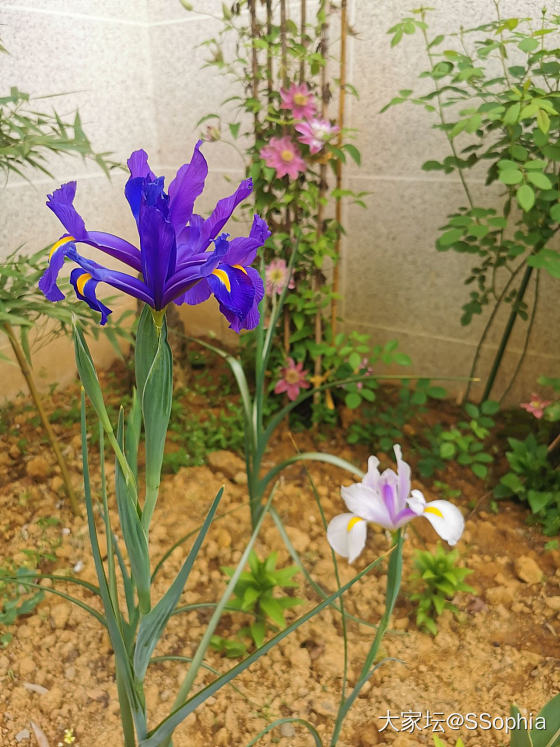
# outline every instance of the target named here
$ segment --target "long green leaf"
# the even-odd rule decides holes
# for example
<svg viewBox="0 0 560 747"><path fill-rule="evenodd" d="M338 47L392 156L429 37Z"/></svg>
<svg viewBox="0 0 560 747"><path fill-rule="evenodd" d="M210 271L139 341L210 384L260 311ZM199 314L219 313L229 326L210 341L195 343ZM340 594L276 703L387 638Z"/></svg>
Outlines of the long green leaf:
<svg viewBox="0 0 560 747"><path fill-rule="evenodd" d="M303 725L313 736L316 747L322 747L323 744L317 731L310 722L306 721L305 719L292 717L284 717L276 720L269 724L250 741L247 745L247 747L251 747L257 743L261 738L278 726L287 723L297 723Z"/></svg>
<svg viewBox="0 0 560 747"><path fill-rule="evenodd" d="M276 465L265 475L260 479L259 484L263 493L267 485L272 479L289 465L299 461L314 461L325 462L340 467L361 478L364 476L364 472L346 460L331 454L318 452L305 452L289 458Z"/></svg>
<svg viewBox="0 0 560 747"><path fill-rule="evenodd" d="M192 657L187 657L179 655L161 655L163 656L152 657L150 660L150 664L167 661L174 661L188 663L192 663ZM254 701L252 701L250 697L234 684L230 682L230 687L255 708L259 708L259 704ZM211 672L216 675L220 676L220 671L203 661L201 668Z"/></svg>
<svg viewBox="0 0 560 747"><path fill-rule="evenodd" d="M204 523L183 565L169 589L161 599L141 621L134 653L134 668L136 677L142 681L145 675L151 655L163 631L179 600L199 550L205 538L223 494L224 488L220 488L209 510Z"/></svg>
<svg viewBox="0 0 560 747"><path fill-rule="evenodd" d="M155 358L158 346L158 336L150 308L145 304L139 319L136 337L135 352L135 364L136 388L141 402L144 388L149 372Z"/></svg>
<svg viewBox="0 0 560 747"><path fill-rule="evenodd" d="M33 582L28 582L16 577L2 576L2 580L12 582L22 586L36 589L56 595L67 600L80 607L97 619L104 627L108 627L105 617L96 610L77 598L51 587L38 586ZM49 578L56 578L47 574L40 574L34 578L42 577ZM75 580L63 576L55 577L66 581L71 580Z"/></svg>
<svg viewBox="0 0 560 747"><path fill-rule="evenodd" d="M172 370L172 354L167 339L167 326L164 318L162 328L157 338L157 346L142 389L139 389L144 425L145 443L145 461L146 497L142 519L144 528L147 532L155 506L160 483L165 442L171 410L173 393ZM150 353L149 347L155 333L155 325L152 320L153 331L148 329L147 323L138 328L137 347L144 351L142 356L145 364ZM148 345L142 341L142 334L147 334Z"/></svg>
<svg viewBox="0 0 560 747"><path fill-rule="evenodd" d="M533 745L527 729L521 728L515 728L510 731L510 743L509 747L533 747ZM511 716L520 720L521 714L518 707L512 704L510 711Z"/></svg>
<svg viewBox="0 0 560 747"><path fill-rule="evenodd" d="M107 433L113 431L105 405L100 385L90 352L80 329L74 322L73 327L73 331L76 363L81 382L95 410L98 417Z"/></svg>
<svg viewBox="0 0 560 747"><path fill-rule="evenodd" d="M151 579L148 540L144 529L136 500L136 493L124 477L120 462L116 459L115 468L115 483L116 499L121 528L131 567L132 578L137 587L141 610L145 614L149 611ZM117 437L117 444L122 448L124 443L124 414L122 408L119 414Z"/></svg>
<svg viewBox="0 0 560 747"><path fill-rule="evenodd" d="M174 550L197 533L200 529L200 526L184 535L171 545L158 562L152 573L152 583L162 567L166 560L170 557ZM243 506L237 506L224 512L215 517L216 521L221 520L231 514L235 513L243 508Z"/></svg>
<svg viewBox="0 0 560 747"><path fill-rule="evenodd" d="M125 644L120 631L117 616L120 612L114 609L112 603L101 555L95 524L91 491L87 447L85 393L82 387L81 400L81 426L84 491L87 515L90 542L104 608L107 627L115 655L117 669L120 673L122 678L121 683L126 695L130 709L132 713L137 734L140 739L145 737L147 729L146 719L143 706L135 686L131 664L128 658Z"/></svg>
<svg viewBox="0 0 560 747"><path fill-rule="evenodd" d="M335 746L345 717L357 697L361 689L372 674L372 667L376 657L382 640L388 626L400 587L402 572L402 549L404 540L402 530L398 530L396 544L390 555L387 579L385 611L379 625L373 642L361 670L360 676L352 691L340 706L331 740L331 747Z"/></svg>
<svg viewBox="0 0 560 747"><path fill-rule="evenodd" d="M249 541L234 571L222 596L215 609L194 655L192 664L188 671L186 676L181 685L175 703L176 707L185 700L193 684L200 665L203 660L215 629L219 622L222 613L247 563L261 526L274 497L275 489L274 487L254 528Z"/></svg>
<svg viewBox="0 0 560 747"><path fill-rule="evenodd" d="M137 484L138 482L138 451L140 439L142 423L142 416L141 407L136 388L133 388L131 408L127 418L127 424L125 436L125 456L134 476Z"/></svg>
<svg viewBox="0 0 560 747"><path fill-rule="evenodd" d="M533 747L558 747L560 744L560 693L554 697L543 707L538 716L544 718L546 725L546 730L540 730L533 728L530 733L530 737L532 741Z"/></svg>
<svg viewBox="0 0 560 747"><path fill-rule="evenodd" d="M314 579L312 578L294 547L276 510L272 507L270 511L271 516L276 525L281 537L284 542L289 553L294 561L301 571L304 576L306 581L317 594L321 598L325 599L328 595ZM350 620L364 626L377 629L377 625L344 611L343 614ZM333 607L337 612L342 613L340 606L334 603Z"/></svg>
<svg viewBox="0 0 560 747"><path fill-rule="evenodd" d="M252 408L251 397L246 377L242 367L238 360L233 356L227 352L201 339L187 336L186 339L194 342L222 357L229 365L236 380L241 397L245 417L248 423L252 423Z"/></svg>
<svg viewBox="0 0 560 747"><path fill-rule="evenodd" d="M379 564L382 558L377 558L347 583L285 629L266 642L258 649L245 659L216 680L200 691L172 713L153 730L146 739L141 740L138 747L158 747L164 739L169 737L177 726L200 705L210 697L270 650L288 635L332 603L356 583L366 574Z"/></svg>
<svg viewBox="0 0 560 747"><path fill-rule="evenodd" d="M135 602L134 591L134 586L118 544L117 537L113 538L113 547L122 577L128 616L128 621L123 620L122 627L122 632L127 651L131 656L135 642L135 634L139 619L139 609Z"/></svg>

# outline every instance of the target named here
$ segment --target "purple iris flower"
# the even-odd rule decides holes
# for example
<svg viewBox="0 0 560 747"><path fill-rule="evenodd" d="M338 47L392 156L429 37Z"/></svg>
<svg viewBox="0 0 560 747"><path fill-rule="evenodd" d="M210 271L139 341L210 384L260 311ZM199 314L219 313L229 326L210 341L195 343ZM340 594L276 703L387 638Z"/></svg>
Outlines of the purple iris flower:
<svg viewBox="0 0 560 747"><path fill-rule="evenodd" d="M229 234L221 232L236 206L252 193L252 179L244 180L232 195L219 201L207 220L193 213L194 201L202 193L208 170L207 163L200 151L201 140L196 145L190 162L180 167L166 194L164 190L164 178L155 176L149 167L147 154L142 150L135 151L128 160L130 175L125 187L125 193L138 227L140 250L124 239L108 233L86 230L84 222L73 205L77 182L66 183L48 196L47 206L57 215L67 232L51 249L49 265L38 285L49 300L58 301L64 297L57 285L57 278L65 259L69 258L79 266L71 272L70 280L78 297L101 314L101 325L112 311L96 297L97 284L102 281L146 303L156 310L163 310L171 302L197 304L214 294L222 311L235 331L254 328L259 322L258 305L264 294L262 278L251 265L270 232L264 220L255 214L249 236L229 240ZM123 262L136 274L130 274L111 269L80 255L75 247L78 242L88 244Z"/></svg>

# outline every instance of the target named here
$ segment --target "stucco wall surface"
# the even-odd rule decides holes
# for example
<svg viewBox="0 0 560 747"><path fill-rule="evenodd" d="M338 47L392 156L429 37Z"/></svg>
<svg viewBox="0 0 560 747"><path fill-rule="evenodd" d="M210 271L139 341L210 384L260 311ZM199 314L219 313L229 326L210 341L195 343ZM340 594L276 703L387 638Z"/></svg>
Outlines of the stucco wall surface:
<svg viewBox="0 0 560 747"><path fill-rule="evenodd" d="M412 355L415 373L430 376L466 376L482 329L482 319L466 328L460 326L461 306L469 291L461 284L471 263L470 257L437 253L434 246L439 227L466 200L457 176L421 171L423 161L447 156L446 139L420 107L400 106L380 115L379 110L402 88L422 90L418 75L426 66L425 51L417 34L391 50L387 29L409 12L410 0L348 0L348 15L356 35L348 40L348 80L359 89L360 99L348 98L347 126L355 129L364 164L347 168L344 181L351 189L369 191L366 210L348 205L342 210L347 233L343 243L341 271L343 301L340 307L344 328L370 332L374 344L398 337L401 349ZM231 81L211 68L201 69L209 53L200 43L219 32L220 0L193 0L194 12L187 13L176 0L0 0L0 35L10 54L0 58L1 91L15 85L34 96L65 92L62 96L40 103L70 118L79 107L84 127L97 151L109 151L123 164L133 149L142 147L149 153L152 170L170 179L178 166L188 160L200 130L195 124L203 115L220 110L220 102L234 91ZM135 242L136 228L123 195L126 172L114 172L110 181L95 167L76 158L54 158L47 163L55 178L28 172L28 181L13 175L0 191L0 259L20 245L30 253L55 241L61 233L59 221L44 205L46 194L70 178L78 181L76 204L89 228L113 232ZM509 399L519 402L530 393L539 374L558 374L560 305L556 303L557 284L543 278L541 300L527 359ZM234 188L245 173L242 158L224 143L206 143L203 148L211 169L207 189L196 209L203 214ZM492 0L435 0L430 19L431 33L447 33L494 18ZM208 317L219 336L227 332L211 300L201 309L187 313L192 328L200 328ZM49 373L49 353L41 359L46 378L72 376L71 343L58 342L56 360L67 357L68 364ZM484 187L484 174L476 173L468 178L475 199L486 205L499 198L499 189ZM509 0L502 4L504 15L539 16L540 6L531 0ZM518 325L505 360L502 384L515 366L523 344L522 325ZM13 368L0 367L3 395L13 395L20 385ZM490 363L500 335L492 333L483 356L483 367ZM289 2L289 12L295 17L299 2ZM6 341L0 337L0 352L7 352ZM314 2L308 2L308 17L312 16Z"/></svg>

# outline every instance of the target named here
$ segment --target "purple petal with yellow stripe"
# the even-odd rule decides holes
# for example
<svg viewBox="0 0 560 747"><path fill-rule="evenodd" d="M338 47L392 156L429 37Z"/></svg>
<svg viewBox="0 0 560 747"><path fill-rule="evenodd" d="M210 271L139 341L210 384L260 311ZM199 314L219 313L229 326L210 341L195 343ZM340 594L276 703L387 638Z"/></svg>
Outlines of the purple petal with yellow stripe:
<svg viewBox="0 0 560 747"><path fill-rule="evenodd" d="M125 186L125 195L137 224L140 249L123 238L101 231L88 231L73 204L76 191L76 182L63 185L48 196L47 204L62 222L67 233L53 245L48 266L38 285L49 300L58 301L64 297L57 285L57 278L66 258L74 262L80 267L72 272L71 281L78 297L100 313L104 325L110 310L97 299L97 284L103 282L162 311L170 303L199 303L214 294L231 327L237 330L257 326L259 315L258 306L263 296L263 284L258 272L249 266L254 260L258 249L270 235L266 223L255 215L249 236L228 240L228 233L217 236L235 209L252 191L252 180L244 180L232 195L219 201L207 221L193 212L195 199L202 193L208 168L200 149L200 140L196 145L190 162L179 169L166 195L163 177L157 177L149 167L147 153L142 150L135 151L128 160L130 176ZM79 243L85 243L121 262L132 270L133 274L110 268L82 256L75 246Z"/></svg>
<svg viewBox="0 0 560 747"><path fill-rule="evenodd" d="M108 317L112 312L107 306L97 299L95 292L97 283L90 274L80 269L76 268L71 272L70 281L74 288L77 297L87 303L91 309L101 313L101 319L100 324L104 325Z"/></svg>

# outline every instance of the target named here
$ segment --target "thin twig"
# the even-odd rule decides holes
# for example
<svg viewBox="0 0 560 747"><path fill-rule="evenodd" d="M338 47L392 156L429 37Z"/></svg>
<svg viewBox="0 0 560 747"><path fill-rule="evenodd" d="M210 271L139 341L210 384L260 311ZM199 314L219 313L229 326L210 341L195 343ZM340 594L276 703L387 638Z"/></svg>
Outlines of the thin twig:
<svg viewBox="0 0 560 747"><path fill-rule="evenodd" d="M502 302L506 295L512 282L523 267L525 263L521 262L518 266L515 271L512 272L500 294L486 324L476 348L469 376L468 382L462 402L467 400L472 382L475 381L474 375L482 349L484 343Z"/></svg>
<svg viewBox="0 0 560 747"><path fill-rule="evenodd" d="M80 514L79 506L76 497L72 488L70 476L56 436L45 411L42 404L41 398L34 379L31 367L29 365L12 327L9 323L4 321L3 328L7 336L36 408L60 469L65 490L70 501L72 512L76 515Z"/></svg>
<svg viewBox="0 0 560 747"><path fill-rule="evenodd" d="M255 0L249 0L249 6L251 30L251 84L252 96L255 101L258 101L258 86L259 66L257 49L255 43L259 36L256 11ZM254 123L255 139L257 140L259 136L260 130L257 107L255 105L254 112Z"/></svg>
<svg viewBox="0 0 560 747"><path fill-rule="evenodd" d="M286 0L280 0L280 25L281 47L281 77L284 86L287 86L288 82L287 55L287 27L286 4Z"/></svg>
<svg viewBox="0 0 560 747"><path fill-rule="evenodd" d="M301 14L300 18L301 22L300 31L300 36L301 44L304 50L306 49L306 0L300 0L301 4ZM305 55L306 54L302 53L300 61L299 76L299 82L302 83L305 81Z"/></svg>
<svg viewBox="0 0 560 747"><path fill-rule="evenodd" d="M271 46L272 28L272 0L266 0L266 18L267 40L267 58L266 67L267 81L268 103L270 104L272 100L273 86L273 75L272 52Z"/></svg>
<svg viewBox="0 0 560 747"><path fill-rule="evenodd" d="M321 69L320 79L321 101L321 119L325 120L327 116L327 108L329 96L326 73L326 63L328 51L328 24L326 10L326 0L322 0L320 11L324 12L324 21L321 25L319 52L324 62ZM322 234L324 217L324 198L327 187L326 171L327 167L326 163L322 160L319 170L319 186L316 229L317 243ZM318 308L315 315L315 341L318 345L322 342L323 328L322 310ZM314 298L319 293L322 283L321 273L315 269L312 279L312 288ZM321 381L322 367L322 356L316 355L314 363L314 378L317 383ZM318 404L320 400L320 393L316 392L314 396L314 404Z"/></svg>
<svg viewBox="0 0 560 747"><path fill-rule="evenodd" d="M340 145L345 116L347 43L348 28L347 17L347 0L342 0L340 8L341 40L340 44L339 99L338 121L339 131L338 144ZM335 217L337 224L337 238L335 246L335 257L333 271L332 290L333 294L338 293L339 283L339 269L341 238L340 226L342 219L342 204L340 196L337 196L335 207ZM333 297L331 303L331 329L334 340L337 316L337 299ZM336 189L340 191L342 184L342 162L339 158L336 167Z"/></svg>
<svg viewBox="0 0 560 747"><path fill-rule="evenodd" d="M526 333L523 348L521 354L509 383L499 401L500 405L511 389L526 356L536 314L539 297L539 289L540 271L537 271L535 283L535 294L533 306Z"/></svg>

